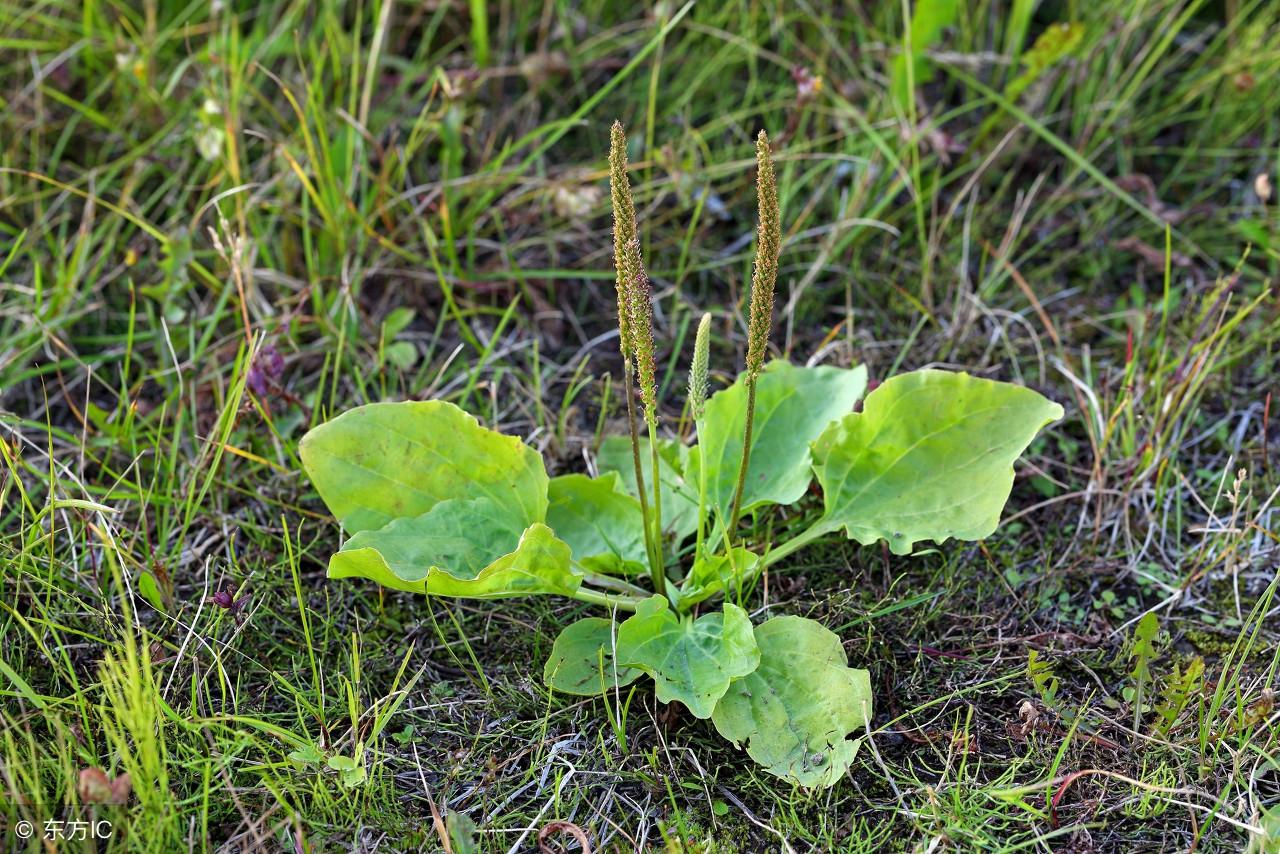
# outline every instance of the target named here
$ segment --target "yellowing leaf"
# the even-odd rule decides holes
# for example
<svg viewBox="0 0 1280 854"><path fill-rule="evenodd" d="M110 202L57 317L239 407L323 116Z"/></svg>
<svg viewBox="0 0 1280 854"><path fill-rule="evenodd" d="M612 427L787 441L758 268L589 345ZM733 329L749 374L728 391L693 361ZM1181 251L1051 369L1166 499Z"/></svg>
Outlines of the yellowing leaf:
<svg viewBox="0 0 1280 854"><path fill-rule="evenodd" d="M424 580L432 567L443 568L459 577L474 577L492 563L515 549L524 529L523 520L489 498L451 499L438 504L425 514L398 519L375 531L361 531L349 539L335 558L368 549L374 549L397 578L406 582Z"/></svg>
<svg viewBox="0 0 1280 854"><path fill-rule="evenodd" d="M832 425L814 445L815 470L824 490L826 513L820 527L831 532L844 527L849 537L866 546L884 538L895 554L908 554L917 541L977 540L994 532L1014 482L1013 464L1042 427L1062 417L1063 408L1028 388L945 371L924 370L893 377L867 396L863 412L852 414Z"/></svg>
<svg viewBox="0 0 1280 854"><path fill-rule="evenodd" d="M364 532L331 557L328 572L330 578L365 577L392 588L436 595L486 599L542 594L573 595L583 579L571 566L569 547L542 523L534 523L511 544L511 551L481 566L482 556L497 549L500 533L487 540L481 516L474 523L479 545L462 545L449 529L441 535L438 529L468 519L469 508L478 502L448 502L448 513L438 512L396 522L377 532ZM429 551L434 548L444 548L455 565L447 566L432 562L441 558ZM427 544L419 552L413 544L419 540Z"/></svg>
<svg viewBox="0 0 1280 854"><path fill-rule="evenodd" d="M379 529L399 518L420 516L447 499L487 497L527 525L545 519L548 479L540 455L521 441L484 428L473 417L451 403L440 401L412 401L397 403L378 403L357 407L308 432L299 446L303 464L325 503L349 533Z"/></svg>

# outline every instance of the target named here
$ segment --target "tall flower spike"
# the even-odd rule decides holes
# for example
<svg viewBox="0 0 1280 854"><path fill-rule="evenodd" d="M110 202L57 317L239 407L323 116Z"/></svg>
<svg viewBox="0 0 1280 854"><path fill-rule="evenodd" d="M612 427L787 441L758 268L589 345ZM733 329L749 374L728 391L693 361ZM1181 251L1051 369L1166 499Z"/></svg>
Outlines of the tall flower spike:
<svg viewBox="0 0 1280 854"><path fill-rule="evenodd" d="M641 258L640 242L634 238L626 247L627 269L633 274L626 298L630 312L628 321L630 341L634 356L641 397L645 410L646 421L652 422L656 413L656 369L653 338L651 292L650 283Z"/></svg>
<svg viewBox="0 0 1280 854"><path fill-rule="evenodd" d="M709 366L709 338L711 314L703 313L697 328L689 379L689 402L690 414L695 421L700 420L704 412L707 395Z"/></svg>
<svg viewBox="0 0 1280 854"><path fill-rule="evenodd" d="M627 172L625 133L620 121L612 125L609 160L611 198L614 222L614 248L620 348L624 359L625 397L637 491L645 533L645 545L655 592L666 595L666 584L661 545L661 521L660 486L657 480L656 389L648 282L641 265L634 207ZM652 515L646 494L638 428L631 384L637 364L641 381L641 389L649 435L654 489ZM638 326L643 328L643 333L637 334ZM638 337L643 343L637 347Z"/></svg>
<svg viewBox="0 0 1280 854"><path fill-rule="evenodd" d="M753 381L763 367L771 327L781 239L780 212L769 140L765 131L761 129L756 142L758 200L759 214L758 241L752 283L748 329L748 348L746 366L748 377Z"/></svg>
<svg viewBox="0 0 1280 854"><path fill-rule="evenodd" d="M757 139L757 175L759 219L757 248L752 283L748 329L748 347L745 371L747 402L743 446L736 490L726 526L726 537L731 536L737 525L751 456L757 379L764 363L772 321L774 293L781 239L780 213L772 159L767 134L761 129Z"/></svg>
<svg viewBox="0 0 1280 854"><path fill-rule="evenodd" d="M629 244L636 239L637 232L635 211L628 177L625 132L620 122L615 121L611 129L611 139L609 159L611 197L614 225L614 251L620 347L624 359L630 361L635 357L630 327L632 311L629 302L631 284L635 278L635 272L630 267Z"/></svg>

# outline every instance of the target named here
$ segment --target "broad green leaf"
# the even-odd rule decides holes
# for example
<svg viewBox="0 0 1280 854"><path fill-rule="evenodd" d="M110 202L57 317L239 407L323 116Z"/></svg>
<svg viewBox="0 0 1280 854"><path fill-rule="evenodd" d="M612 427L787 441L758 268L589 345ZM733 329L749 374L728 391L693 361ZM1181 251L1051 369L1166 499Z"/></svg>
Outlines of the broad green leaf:
<svg viewBox="0 0 1280 854"><path fill-rule="evenodd" d="M655 678L657 699L664 703L679 700L696 718L707 719L733 679L750 673L758 666L759 659L749 618L741 608L727 602L723 612L705 615L696 619L678 616L670 610L665 596L654 596L639 603L635 613L618 627L617 660L620 665L639 668Z"/></svg>
<svg viewBox="0 0 1280 854"><path fill-rule="evenodd" d="M426 592L435 595L488 599L541 594L573 595L581 583L581 576L571 568L569 547L556 538L550 528L536 522L526 530L514 552L504 556L472 577L462 577L443 568L432 568L426 579Z"/></svg>
<svg viewBox="0 0 1280 854"><path fill-rule="evenodd" d="M521 528L545 518L548 480L540 455L518 439L486 429L459 407L441 400L370 404L353 409L308 432L299 446L303 464L325 503L349 533L381 529L396 519L419 517L447 499L487 497L522 521Z"/></svg>
<svg viewBox="0 0 1280 854"><path fill-rule="evenodd" d="M843 776L861 743L846 737L856 730L865 729L871 717L872 697L868 671L849 668L840 638L815 621L790 615L770 619L754 629L761 662L755 672L734 681L715 708L712 720L719 734L739 744L746 742L748 754L773 774L808 787L830 787Z"/></svg>
<svg viewBox="0 0 1280 854"><path fill-rule="evenodd" d="M330 757L327 761L328 766L333 770L342 771L347 771L356 767L356 760L350 757L338 755Z"/></svg>
<svg viewBox="0 0 1280 854"><path fill-rule="evenodd" d="M611 619L589 617L581 619L562 630L554 642L551 654L544 668L544 680L548 686L562 692L582 696L598 695L614 688L628 685L644 673L639 669L617 666L614 656L615 638L615 625Z"/></svg>
<svg viewBox="0 0 1280 854"><path fill-rule="evenodd" d="M549 504L545 521L572 550L574 560L589 571L618 574L633 574L648 571L644 539L643 521L638 500L624 492L617 472L607 472L595 479L578 474L565 475L551 479L548 491Z"/></svg>
<svg viewBox="0 0 1280 854"><path fill-rule="evenodd" d="M337 755L330 757L327 761L328 767L339 772L343 784L349 788L356 788L365 782L367 774L364 764L355 758Z"/></svg>
<svg viewBox="0 0 1280 854"><path fill-rule="evenodd" d="M812 477L810 445L832 422L851 412L867 386L865 365L849 370L825 366L810 368L796 367L783 360L775 360L758 376L751 455L741 508L743 512L770 503L787 505L796 502L805 494ZM736 489L743 445L748 395L742 378L731 386L716 393L708 400L705 414L698 426L698 446L691 452L688 479L696 493L699 486L699 466L706 461L708 512L724 518L729 514Z"/></svg>
<svg viewBox="0 0 1280 854"><path fill-rule="evenodd" d="M730 554L715 554L696 560L678 591L678 608L684 610L718 593L732 591L751 582L760 571L760 556L740 547L735 547Z"/></svg>
<svg viewBox="0 0 1280 854"><path fill-rule="evenodd" d="M364 578L388 588L418 593L426 593L425 579L407 580L399 578L391 569L378 551L372 548L352 549L344 549L330 556L327 573L328 578Z"/></svg>
<svg viewBox="0 0 1280 854"><path fill-rule="evenodd" d="M688 450L678 443L668 440L659 440L659 471L661 478L661 494L663 530L681 540L694 533L697 523L697 489L684 476ZM601 472L617 472L628 495L637 496L634 460L629 437L611 436L603 441L596 464ZM652 507L652 465L648 439L643 437L640 441L641 469L645 479L646 498Z"/></svg>
<svg viewBox="0 0 1280 854"><path fill-rule="evenodd" d="M865 546L883 538L895 554L908 554L917 541L978 540L994 532L1014 482L1013 464L1043 426L1063 417L1063 408L1030 389L953 372L921 370L891 378L867 396L862 413L851 414L830 427L813 446L815 469L825 494L826 514L819 526L831 532L843 527L849 536Z"/></svg>
<svg viewBox="0 0 1280 854"><path fill-rule="evenodd" d="M330 561L328 573L330 578L365 577L392 588L436 595L487 599L540 594L572 595L581 583L581 575L572 569L569 547L542 523L534 523L507 546L508 550L482 566L483 557L502 548L503 530L487 536L490 519L483 514L488 499L448 502L422 516L398 520L378 531L357 533ZM471 524L476 541L462 541L459 526ZM435 562L442 554L454 563L448 567Z"/></svg>
<svg viewBox="0 0 1280 854"><path fill-rule="evenodd" d="M442 567L458 577L474 577L486 567L515 549L525 527L523 521L508 508L496 504L489 498L445 500L420 516L398 519L377 530L358 532L348 540L335 558L369 549L375 550L394 577L406 582L415 582L426 578L431 567Z"/></svg>

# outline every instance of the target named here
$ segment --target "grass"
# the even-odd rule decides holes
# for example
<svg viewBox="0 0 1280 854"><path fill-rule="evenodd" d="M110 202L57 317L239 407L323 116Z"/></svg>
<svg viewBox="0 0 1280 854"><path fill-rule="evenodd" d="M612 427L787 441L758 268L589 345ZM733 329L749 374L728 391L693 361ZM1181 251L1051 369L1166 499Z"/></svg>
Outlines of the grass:
<svg viewBox="0 0 1280 854"><path fill-rule="evenodd" d="M551 821L583 827L594 849L743 850L1277 850L1280 822L1277 446L1280 232L1274 187L1280 156L1280 10L1263 1L974 2L933 44L910 44L911 99L894 96L893 63L907 43L902 4L661 3L644 12L598 0L538 4L482 3L0 3L0 815L15 850L17 822L107 818L111 850L468 850L571 850L579 844ZM406 596L323 578L340 533L300 473L296 443L307 427L362 401L411 397L449 398L540 448L553 471L581 470L620 421L604 152L614 117L630 127L632 176L655 293L666 428L677 427L693 317L714 312L713 383L742 361L752 228L751 142L761 126L774 136L784 222L775 347L795 359L867 364L873 378L931 363L1026 383L1062 402L1069 412L1022 465L1006 522L993 538L903 559L829 542L804 552L753 593L752 612L822 614L878 691L874 730L846 782L810 795L761 776L705 725L658 707L646 691L604 703L549 696L538 675L555 633L581 606L537 598L508 609ZM1079 41L1020 91L1011 87L1040 34L1058 21L1078 24ZM126 805L83 805L80 773L88 767L131 777ZM1134 642L1146 613L1160 629L1148 644Z"/></svg>

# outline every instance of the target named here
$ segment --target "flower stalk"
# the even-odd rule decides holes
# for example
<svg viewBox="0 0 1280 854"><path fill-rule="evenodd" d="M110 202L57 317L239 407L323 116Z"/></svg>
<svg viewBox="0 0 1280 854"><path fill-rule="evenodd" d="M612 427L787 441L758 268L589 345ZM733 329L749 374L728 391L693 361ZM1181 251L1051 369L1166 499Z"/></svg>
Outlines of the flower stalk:
<svg viewBox="0 0 1280 854"><path fill-rule="evenodd" d="M641 262L634 206L627 171L625 135L621 122L612 125L609 160L611 197L614 225L614 250L620 348L624 361L625 397L638 496L643 520L646 551L655 592L666 596L666 581L661 545L661 507L657 443L656 372L653 352L652 317L648 279ZM633 398L637 378L650 440L653 486L653 508L650 512L641 458L638 423Z"/></svg>
<svg viewBox="0 0 1280 854"><path fill-rule="evenodd" d="M774 295L781 241L780 211L770 144L766 133L761 129L756 142L758 204L759 212L758 239L752 281L748 325L748 345L745 369L745 383L748 397L743 448L735 494L726 529L726 538L736 529L751 455L757 380L765 359L772 322Z"/></svg>
<svg viewBox="0 0 1280 854"><path fill-rule="evenodd" d="M712 315L704 313L701 318L696 331L693 357L690 368L688 397L690 416L694 421L700 442L708 392L709 358L709 335ZM699 510L696 536L695 557L700 559L703 555L706 521L706 466L699 465Z"/></svg>
<svg viewBox="0 0 1280 854"><path fill-rule="evenodd" d="M655 587L659 586L658 574L662 576L660 591L665 588L665 575L662 558L661 489L657 427L657 402L656 365L652 332L652 311L650 283L642 261L638 238L628 243L628 268L632 277L628 301L631 312L630 321L631 344L637 368L637 377L649 439L652 485L652 518L647 520L652 530L652 539L659 569L655 571Z"/></svg>

